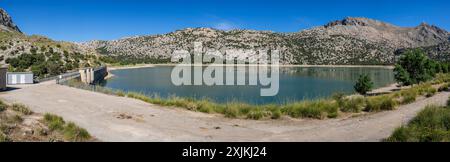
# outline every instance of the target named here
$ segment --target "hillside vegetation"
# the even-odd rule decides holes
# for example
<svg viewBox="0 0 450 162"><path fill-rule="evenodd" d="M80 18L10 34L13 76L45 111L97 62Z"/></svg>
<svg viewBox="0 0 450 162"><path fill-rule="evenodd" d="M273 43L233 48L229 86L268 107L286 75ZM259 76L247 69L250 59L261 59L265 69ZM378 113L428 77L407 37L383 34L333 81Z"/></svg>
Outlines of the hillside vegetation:
<svg viewBox="0 0 450 162"><path fill-rule="evenodd" d="M77 48L75 44L64 42L57 42L41 36L27 36L17 32L0 31L0 62L2 62L10 65L9 71L32 71L38 79L59 74L82 67L96 66L101 64L98 60L96 54L87 54L83 51Z"/></svg>

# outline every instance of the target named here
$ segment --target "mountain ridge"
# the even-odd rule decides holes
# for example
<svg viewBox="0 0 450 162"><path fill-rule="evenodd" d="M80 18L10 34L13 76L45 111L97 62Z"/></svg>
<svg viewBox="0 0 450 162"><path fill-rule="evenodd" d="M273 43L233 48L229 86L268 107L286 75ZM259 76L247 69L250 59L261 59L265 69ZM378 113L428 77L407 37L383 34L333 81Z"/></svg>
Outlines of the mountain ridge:
<svg viewBox="0 0 450 162"><path fill-rule="evenodd" d="M11 31L15 31L21 33L22 33L18 26L13 22L11 17L4 9L0 8L0 29L5 30Z"/></svg>
<svg viewBox="0 0 450 162"><path fill-rule="evenodd" d="M448 41L450 36L447 31L436 26L423 23L415 27L401 27L373 19L357 17L348 17L344 19L333 21L325 25L287 34L268 31L246 30L241 29L226 31L209 28L188 28L164 34L140 36L109 41L92 41L79 44L84 48L97 51L101 54L109 56L135 57L137 58L142 57L167 58L174 57L171 52L182 49L192 50L193 42L203 42L205 47L204 52L208 49L220 50L223 54L226 50L233 49L251 49L255 50L272 49L278 49L284 52L281 61L285 64L392 64L394 61L394 53L399 49L425 47L439 44ZM236 59L243 59L246 57L239 57Z"/></svg>

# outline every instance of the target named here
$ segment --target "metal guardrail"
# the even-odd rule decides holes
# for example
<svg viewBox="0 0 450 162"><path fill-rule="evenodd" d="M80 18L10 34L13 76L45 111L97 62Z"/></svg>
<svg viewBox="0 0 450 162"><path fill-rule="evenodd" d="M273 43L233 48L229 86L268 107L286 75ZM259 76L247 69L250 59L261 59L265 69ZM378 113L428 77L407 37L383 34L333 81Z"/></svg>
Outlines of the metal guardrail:
<svg viewBox="0 0 450 162"><path fill-rule="evenodd" d="M69 80L74 79L82 76L80 74L78 71L73 72L67 73L52 77L48 78L46 78L46 81L52 80L56 80L56 83L59 84L60 84ZM107 68L106 66L100 66L102 67L94 68L93 70L94 72Z"/></svg>
<svg viewBox="0 0 450 162"><path fill-rule="evenodd" d="M71 72L73 73L68 73L57 76L56 80L55 78L57 84L59 84L66 81L77 78L78 77L80 77L80 73L78 72Z"/></svg>

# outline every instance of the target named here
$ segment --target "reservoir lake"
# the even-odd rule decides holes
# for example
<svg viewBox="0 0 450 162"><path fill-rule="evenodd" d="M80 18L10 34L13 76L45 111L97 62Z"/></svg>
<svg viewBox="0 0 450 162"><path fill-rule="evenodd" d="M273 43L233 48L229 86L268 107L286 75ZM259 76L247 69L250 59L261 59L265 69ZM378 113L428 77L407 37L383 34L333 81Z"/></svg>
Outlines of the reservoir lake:
<svg viewBox="0 0 450 162"><path fill-rule="evenodd" d="M149 95L157 95L164 98L174 96L201 99L206 98L219 103L234 102L243 102L253 104L268 104L272 103L277 104L302 100L316 99L329 97L336 93L341 92L347 94L355 93L353 87L356 81L361 74L368 74L371 78L376 88L387 86L395 82L393 70L381 67L280 67L279 80L279 91L276 96L266 97L261 97L260 92L261 88L268 88L268 86L254 86L248 85L238 86L216 85L212 86L202 85L187 85L177 86L172 83L171 76L173 66L158 66L154 67L129 69L122 69L110 71L115 76L99 84L105 87L126 91L140 92ZM236 69L233 71L224 70L224 73L233 72L236 76ZM248 69L246 75L248 82Z"/></svg>

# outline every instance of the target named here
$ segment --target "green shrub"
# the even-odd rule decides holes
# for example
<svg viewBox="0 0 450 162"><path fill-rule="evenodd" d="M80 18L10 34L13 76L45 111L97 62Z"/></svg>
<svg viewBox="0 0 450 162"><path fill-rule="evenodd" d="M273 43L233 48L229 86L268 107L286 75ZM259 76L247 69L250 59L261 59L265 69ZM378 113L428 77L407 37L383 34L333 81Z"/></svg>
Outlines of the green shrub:
<svg viewBox="0 0 450 162"><path fill-rule="evenodd" d="M12 106L12 110L17 111L15 112L19 112L25 115L31 115L33 113L27 106L20 104L13 104Z"/></svg>
<svg viewBox="0 0 450 162"><path fill-rule="evenodd" d="M449 83L444 83L446 84L441 85L438 89L439 92L448 91L449 91Z"/></svg>
<svg viewBox="0 0 450 162"><path fill-rule="evenodd" d="M10 142L10 140L7 136L7 135L2 132L0 132L0 142Z"/></svg>
<svg viewBox="0 0 450 162"><path fill-rule="evenodd" d="M90 139L91 139L91 135L84 129L77 126L74 123L70 122L67 125L63 130L63 134L65 139L71 141L77 142L86 141Z"/></svg>
<svg viewBox="0 0 450 162"><path fill-rule="evenodd" d="M411 95L407 96L404 96L402 102L400 103L405 104L414 103L412 102L416 101L416 97Z"/></svg>
<svg viewBox="0 0 450 162"><path fill-rule="evenodd" d="M293 104L289 104L285 106L284 111L290 116L296 118L308 118L323 119L327 117L330 118L334 118L338 116L338 112L339 106L337 103L325 100L319 100L317 101L308 101L298 102Z"/></svg>
<svg viewBox="0 0 450 162"><path fill-rule="evenodd" d="M418 115L406 126L401 127L395 130L393 134L384 141L397 142L450 142L450 109L442 107L436 106L427 106L425 109L418 113Z"/></svg>
<svg viewBox="0 0 450 162"><path fill-rule="evenodd" d="M446 109L438 106L430 105L432 106L427 106L423 111L419 112L417 116L412 120L411 120L410 124L413 125L420 127L430 128L437 129L441 129L448 130L450 127L450 109Z"/></svg>
<svg viewBox="0 0 450 162"><path fill-rule="evenodd" d="M0 112L1 112L7 109L8 105L7 105L1 101L0 102Z"/></svg>
<svg viewBox="0 0 450 162"><path fill-rule="evenodd" d="M416 96L417 97L419 92L415 89L411 88L411 89L402 90L400 93L402 97L402 104L408 104L414 102L416 100Z"/></svg>
<svg viewBox="0 0 450 162"><path fill-rule="evenodd" d="M395 100L391 97L387 95L384 95L382 96L371 97L367 98L367 99L365 111L372 112L382 111L387 110L394 110L397 104Z"/></svg>
<svg viewBox="0 0 450 162"><path fill-rule="evenodd" d="M205 113L213 113L217 111L216 108L218 106L212 103L207 100L201 100L198 104L198 111Z"/></svg>
<svg viewBox="0 0 450 162"><path fill-rule="evenodd" d="M341 107L344 105L345 95L344 93L336 93L332 95L332 99L336 101L339 105Z"/></svg>
<svg viewBox="0 0 450 162"><path fill-rule="evenodd" d="M64 128L65 122L62 117L61 117L47 113L44 116L44 121L49 128L49 129L53 131L58 130L63 130Z"/></svg>
<svg viewBox="0 0 450 162"><path fill-rule="evenodd" d="M232 104L227 104L224 110L224 113L225 117L232 118L237 118L239 116L240 108L239 110L239 105L235 103L230 103Z"/></svg>
<svg viewBox="0 0 450 162"><path fill-rule="evenodd" d="M438 91L434 88L429 88L428 90L427 88L426 97L430 97L434 96L437 92Z"/></svg>
<svg viewBox="0 0 450 162"><path fill-rule="evenodd" d="M268 117L268 112L264 111L259 108L255 108L255 109L250 110L248 114L247 115L247 119L249 119L258 120L266 117L267 115Z"/></svg>
<svg viewBox="0 0 450 162"><path fill-rule="evenodd" d="M273 110L271 115L271 119L277 119L281 118L282 114L282 113L280 109L275 109L277 110Z"/></svg>
<svg viewBox="0 0 450 162"><path fill-rule="evenodd" d="M419 141L418 139L412 138L410 138L416 136L412 130L414 130L414 128L408 128L404 126L403 126L396 129L391 136L384 140L384 141L389 142L410 142Z"/></svg>
<svg viewBox="0 0 450 162"><path fill-rule="evenodd" d="M365 75L360 75L358 80L354 86L354 90L360 94L362 95L366 95L367 93L368 92L372 90L374 84L371 80L371 79L368 75L364 74Z"/></svg>
<svg viewBox="0 0 450 162"><path fill-rule="evenodd" d="M365 103L365 98L363 97L353 97L344 100L342 106L340 108L341 111L344 112L352 112L357 113L364 109Z"/></svg>
<svg viewBox="0 0 450 162"><path fill-rule="evenodd" d="M424 84L420 84L411 88L412 89L418 90L417 91L419 95L425 95L430 91L432 90L430 89L434 89L431 84L427 83L422 83Z"/></svg>
<svg viewBox="0 0 450 162"><path fill-rule="evenodd" d="M415 49L413 50L409 50L404 53L397 62L396 66L394 70L395 74L395 79L400 83L404 85L409 85L418 84L429 80L436 76L436 73L440 72L435 70L439 67L440 63L433 60L429 59L424 51L420 49Z"/></svg>
<svg viewBox="0 0 450 162"><path fill-rule="evenodd" d="M125 97L126 96L125 92L118 90L118 92L117 90L115 94L120 97Z"/></svg>

